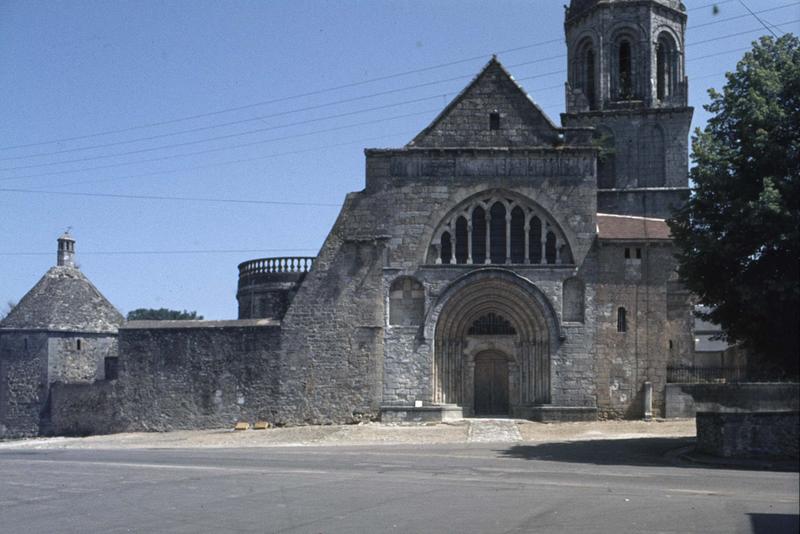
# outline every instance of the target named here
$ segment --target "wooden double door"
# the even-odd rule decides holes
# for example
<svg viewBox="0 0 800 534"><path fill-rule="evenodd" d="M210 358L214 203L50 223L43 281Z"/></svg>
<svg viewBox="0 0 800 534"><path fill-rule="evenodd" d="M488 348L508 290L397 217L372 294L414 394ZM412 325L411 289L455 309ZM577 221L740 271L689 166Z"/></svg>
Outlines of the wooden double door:
<svg viewBox="0 0 800 534"><path fill-rule="evenodd" d="M475 360L474 392L475 410L475 416L501 415L506 417L509 413L509 368L507 355L497 352L485 352L478 355Z"/></svg>

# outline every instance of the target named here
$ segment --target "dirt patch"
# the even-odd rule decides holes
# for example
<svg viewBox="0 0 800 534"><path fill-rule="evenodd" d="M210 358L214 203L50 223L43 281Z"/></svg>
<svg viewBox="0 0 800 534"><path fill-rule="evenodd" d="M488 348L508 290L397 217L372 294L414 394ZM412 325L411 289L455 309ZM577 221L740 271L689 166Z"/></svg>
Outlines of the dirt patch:
<svg viewBox="0 0 800 534"><path fill-rule="evenodd" d="M170 448L235 448L289 446L396 444L426 444L467 443L469 423L465 420L446 424L424 425L406 425L371 423L350 425L307 426L240 431L228 429L167 432L163 433L128 433L80 438L42 438L12 441L0 443L0 449L19 448L46 449L60 448L71 449L147 449ZM525 421L517 422L522 441L535 443L603 439L626 439L642 437L693 437L695 433L695 419L678 420L577 422L544 424Z"/></svg>

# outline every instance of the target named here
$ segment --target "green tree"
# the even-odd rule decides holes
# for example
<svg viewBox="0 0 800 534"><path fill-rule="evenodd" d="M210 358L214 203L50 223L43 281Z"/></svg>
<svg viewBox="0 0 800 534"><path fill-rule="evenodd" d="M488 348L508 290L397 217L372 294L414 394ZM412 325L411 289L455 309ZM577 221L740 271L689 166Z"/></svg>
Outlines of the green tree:
<svg viewBox="0 0 800 534"><path fill-rule="evenodd" d="M798 330L800 291L798 280L800 261L800 44L795 36L788 34L776 40L769 37L761 38L738 64L735 72L726 74L727 82L721 93L709 90L711 102L704 108L713 115L704 130L696 130L692 141L694 166L691 171L694 188L690 201L669 221L678 249L679 274L682 280L712 310L701 317L720 325L728 341L740 342L756 356L751 371L766 376L778 374L793 376L798 375Z"/></svg>
<svg viewBox="0 0 800 534"><path fill-rule="evenodd" d="M130 311L127 315L127 320L202 320L204 316L198 315L196 311L192 311L182 310L184 311L165 309L167 308L153 309L140 308Z"/></svg>

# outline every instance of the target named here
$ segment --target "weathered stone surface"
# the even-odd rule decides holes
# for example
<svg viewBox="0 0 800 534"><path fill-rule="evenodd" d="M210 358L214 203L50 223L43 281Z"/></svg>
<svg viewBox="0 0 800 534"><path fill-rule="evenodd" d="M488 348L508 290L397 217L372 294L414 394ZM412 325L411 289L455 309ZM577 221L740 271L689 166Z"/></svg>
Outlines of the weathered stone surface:
<svg viewBox="0 0 800 534"><path fill-rule="evenodd" d="M777 457L797 459L799 454L800 434L800 412L765 412L733 413L698 412L696 417L697 431L697 451L704 453L724 457Z"/></svg>

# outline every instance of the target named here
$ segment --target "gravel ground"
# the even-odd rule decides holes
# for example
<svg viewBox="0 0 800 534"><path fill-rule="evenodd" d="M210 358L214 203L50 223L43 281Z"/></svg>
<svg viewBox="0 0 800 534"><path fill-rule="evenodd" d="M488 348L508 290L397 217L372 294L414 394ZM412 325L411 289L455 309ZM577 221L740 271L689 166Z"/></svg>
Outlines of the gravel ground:
<svg viewBox="0 0 800 534"><path fill-rule="evenodd" d="M128 433L80 438L40 438L1 442L0 449L19 448L48 449L149 449L176 448L235 448L289 446L394 444L441 444L464 443L468 442L470 419L445 424L407 425L373 423L353 425L306 426L261 430L234 431L229 429L166 432L162 433ZM695 433L695 419L632 421L608 421L542 424L526 421L516 422L523 442L537 443L648 437L693 437ZM481 420L472 420L477 425Z"/></svg>

